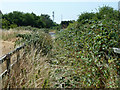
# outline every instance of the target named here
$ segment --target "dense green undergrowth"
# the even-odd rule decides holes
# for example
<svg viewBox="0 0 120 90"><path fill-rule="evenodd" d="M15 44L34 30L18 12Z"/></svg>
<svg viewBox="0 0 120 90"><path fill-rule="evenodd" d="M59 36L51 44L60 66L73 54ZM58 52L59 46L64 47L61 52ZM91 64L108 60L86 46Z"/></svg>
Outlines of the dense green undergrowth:
<svg viewBox="0 0 120 90"><path fill-rule="evenodd" d="M112 48L115 47L120 48L120 34L118 26L118 21L114 20L109 21L105 20L101 20L97 21L93 20L86 20L86 24L80 24L78 23L73 29L73 26L59 33L56 36L54 53L54 58L51 63L53 64L53 68L55 64L56 65L61 66L61 68L56 68L56 70L54 72L53 79L51 80L55 81L56 84L53 85L56 87L63 87L67 88L76 87L86 87L91 88L89 87L96 88L109 88L114 87L114 88L118 87L118 81L119 83L117 76L119 73L120 68L119 66L120 62L119 55L114 53ZM58 77L57 79L57 75L61 75Z"/></svg>
<svg viewBox="0 0 120 90"><path fill-rule="evenodd" d="M96 13L82 13L79 17L77 21L69 25L65 30L58 32L57 33L54 45L54 49L53 58L51 62L53 65L53 72L55 72L51 74L53 78L51 80L55 82L51 84L55 87L62 87L69 88L73 87L78 88L82 87L93 88L114 88L118 87L119 79L118 75L120 75L120 55L115 53L114 54L113 47L120 48L120 36L119 15L118 11L113 9L113 8L106 6L105 6L101 8L100 7L98 12Z"/></svg>
<svg viewBox="0 0 120 90"><path fill-rule="evenodd" d="M51 46L51 40L48 39L51 38L47 36L47 39L46 36L47 34L43 33L41 34L35 33L37 32L27 35L18 35L18 36L23 38L23 40L27 40L28 44L29 46L31 41L33 47L37 47L39 53L42 48L42 50L45 55L50 51L49 55L51 55L49 62L51 67L51 69L49 77L47 84L47 86L51 87L60 88L79 88L83 87L88 88L118 88L119 79L120 71L119 73L120 67L120 55L115 53L114 54L113 47L120 48L120 38L119 19L117 15L118 12L109 7L104 6L106 7L101 8L98 13L85 13L80 15L78 21L75 22L71 24L64 30L59 31L56 33L56 37L53 44L53 49ZM109 11L107 13L103 13L103 11L107 11L105 10ZM114 19L114 14L109 14L115 12L115 17Z"/></svg>
<svg viewBox="0 0 120 90"><path fill-rule="evenodd" d="M27 47L25 49L26 54L30 54L31 48L34 52L35 49L34 56L34 62L37 62L35 66L39 65L36 58L37 55L40 56L39 53L43 52L43 56L48 55L49 57L48 62L50 66L49 68L50 70L48 78L44 80L43 88L49 88L47 87L58 88L118 88L119 78L120 72L120 55L116 53L114 53L113 48L113 47L120 48L120 33L119 18L116 16L114 19L114 14L109 14L115 12L115 15L117 15L117 11L114 11L112 8L108 7L102 7L98 13L89 13L81 14L81 15L77 21L69 25L65 30L57 31L55 40L52 40L50 35L47 34L40 31L35 30L30 34L18 34L17 37L19 37L19 41L16 42L16 44L21 44L25 43ZM103 12L103 11L105 11L106 16ZM106 11L107 9L108 13Z"/></svg>

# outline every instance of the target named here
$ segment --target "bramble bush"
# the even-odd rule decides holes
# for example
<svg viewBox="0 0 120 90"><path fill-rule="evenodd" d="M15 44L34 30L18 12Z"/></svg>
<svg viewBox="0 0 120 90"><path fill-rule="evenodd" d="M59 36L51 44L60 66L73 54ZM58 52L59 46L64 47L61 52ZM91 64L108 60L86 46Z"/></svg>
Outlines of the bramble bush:
<svg viewBox="0 0 120 90"><path fill-rule="evenodd" d="M64 88L79 88L83 87L88 88L118 88L119 79L120 73L120 55L113 52L113 47L120 48L120 35L119 20L118 11L108 6L105 6L101 8L100 7L98 12L96 13L84 13L80 15L77 21L69 25L68 28L62 31L57 33L54 45L53 59L51 60L51 64L53 64L53 73L51 73L52 80L54 83L50 84L55 87Z"/></svg>
<svg viewBox="0 0 120 90"><path fill-rule="evenodd" d="M54 55L56 55L57 64L60 65L69 67L69 70L67 70L63 69L64 72L58 82L58 78L57 80L57 84L56 82L55 87L63 87L67 88L72 87L85 87L92 88L90 87L103 88L114 88L118 87L118 81L119 83L117 76L119 74L120 66L119 55L114 53L112 48L115 47L120 48L120 34L119 30L118 25L119 22L115 20L112 20L108 22L107 20L100 20L98 21L94 20L90 19L92 20L84 20L88 23L83 24L79 24L73 29L69 29L70 27L68 29L61 32L60 32L55 41L55 51ZM57 72L55 73L57 74L61 72L61 71ZM65 73L67 73L66 77L65 74ZM64 79L60 79L63 78L64 76ZM65 59L60 59L63 58ZM72 72L71 70L72 68Z"/></svg>

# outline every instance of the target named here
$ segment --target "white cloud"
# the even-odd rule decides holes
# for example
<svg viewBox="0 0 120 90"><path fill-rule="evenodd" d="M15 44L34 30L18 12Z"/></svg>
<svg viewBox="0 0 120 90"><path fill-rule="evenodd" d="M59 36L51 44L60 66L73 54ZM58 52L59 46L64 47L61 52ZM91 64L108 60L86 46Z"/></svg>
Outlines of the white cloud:
<svg viewBox="0 0 120 90"><path fill-rule="evenodd" d="M120 0L0 0L0 2L118 2Z"/></svg>

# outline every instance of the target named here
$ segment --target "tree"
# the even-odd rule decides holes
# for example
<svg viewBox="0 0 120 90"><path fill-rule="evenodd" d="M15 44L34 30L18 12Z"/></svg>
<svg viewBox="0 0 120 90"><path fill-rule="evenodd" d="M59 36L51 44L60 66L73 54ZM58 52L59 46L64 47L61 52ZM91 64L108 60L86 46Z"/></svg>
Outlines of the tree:
<svg viewBox="0 0 120 90"><path fill-rule="evenodd" d="M114 19L115 20L119 20L119 16L118 18L119 14L118 16L118 11L113 9L112 7L106 6L102 6L104 7L100 7L98 10L100 11L97 13L96 12L96 17L99 19L105 19L110 20Z"/></svg>
<svg viewBox="0 0 120 90"><path fill-rule="evenodd" d="M12 28L18 26L30 26L40 28L49 28L53 26L54 24L52 20L51 20L49 15L45 14L41 14L41 16L38 16L32 12L33 13L25 13L17 11L14 11L7 14L4 14L2 18L6 20L4 21L5 23L7 19L8 22L9 20L9 24L8 24L10 29L11 26Z"/></svg>
<svg viewBox="0 0 120 90"><path fill-rule="evenodd" d="M36 27L40 28L44 28L45 27L45 23L41 20L40 16L39 16L36 22Z"/></svg>
<svg viewBox="0 0 120 90"><path fill-rule="evenodd" d="M13 11L13 12L6 14L3 15L3 19L5 19L9 21L11 25L12 24L18 24L16 25L21 26L23 23L23 15L24 13L23 12Z"/></svg>
<svg viewBox="0 0 120 90"><path fill-rule="evenodd" d="M69 24L74 22L74 20L70 20L72 21L62 21L61 24L62 28L67 28Z"/></svg>
<svg viewBox="0 0 120 90"><path fill-rule="evenodd" d="M47 28L51 28L49 27L53 26L53 21L51 20L49 15L45 14L41 14L40 20L41 19L45 26L43 27Z"/></svg>
<svg viewBox="0 0 120 90"><path fill-rule="evenodd" d="M8 20L4 19L2 19L2 28L5 29L9 29L10 24Z"/></svg>
<svg viewBox="0 0 120 90"><path fill-rule="evenodd" d="M119 14L117 10L115 10L111 7L107 6L102 6L104 7L100 7L98 10L98 12L94 13L91 12L91 13L86 12L81 14L78 19L77 21L82 24L88 23L88 20L101 20L106 19L107 21L114 20L118 20L116 21L120 20L119 15L117 14Z"/></svg>
<svg viewBox="0 0 120 90"><path fill-rule="evenodd" d="M94 13L90 13L87 12L83 13L79 16L78 21L79 22L80 22L87 19L94 19L92 18L96 15Z"/></svg>
<svg viewBox="0 0 120 90"><path fill-rule="evenodd" d="M23 20L23 24L26 26L33 26L34 28L34 21L35 23L34 16L32 14L28 13L26 13L25 15L24 13Z"/></svg>

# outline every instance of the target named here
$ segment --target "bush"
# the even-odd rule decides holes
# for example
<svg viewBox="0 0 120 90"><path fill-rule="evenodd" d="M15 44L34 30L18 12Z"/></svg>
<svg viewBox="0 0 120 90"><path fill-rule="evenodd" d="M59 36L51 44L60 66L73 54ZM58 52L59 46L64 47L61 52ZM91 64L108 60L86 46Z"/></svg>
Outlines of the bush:
<svg viewBox="0 0 120 90"><path fill-rule="evenodd" d="M52 41L51 36L43 32L39 31L35 32L30 33L32 34L18 34L17 37L23 38L16 42L18 44L25 43L29 49L30 48L36 49L35 48L37 49L36 53L39 53L42 49L43 54L46 55L49 53L52 48ZM29 51L30 49L27 50Z"/></svg>
<svg viewBox="0 0 120 90"><path fill-rule="evenodd" d="M16 28L18 26L16 24L12 24L11 23L10 28Z"/></svg>
<svg viewBox="0 0 120 90"><path fill-rule="evenodd" d="M63 77L69 78L69 85L64 84L63 86L67 87L65 88L72 87L78 87L76 88L85 87L89 88L92 87L103 88L107 87L108 88L115 87L113 88L118 87L117 81L118 81L117 75L119 70L118 68L119 66L119 55L115 54L112 49L114 47L120 48L120 33L118 29L118 21L114 20L109 21L109 22L105 20L96 21L92 20L87 20L89 21L85 24L79 26L78 24L77 27L73 29L64 30L63 32L59 33L58 38L56 38L56 42L55 43L56 47L55 48L56 58L58 61L59 62L56 64L61 64L67 68L67 72L65 69L61 70L68 74L65 74L61 75L61 79ZM61 84L59 83L67 83L66 80L64 80L58 79L61 81L54 85L60 87ZM76 77L80 80L75 79L72 77ZM61 58L63 58L64 57L63 61ZM66 67L67 65L68 67L68 68ZM56 74L58 74L57 71Z"/></svg>

